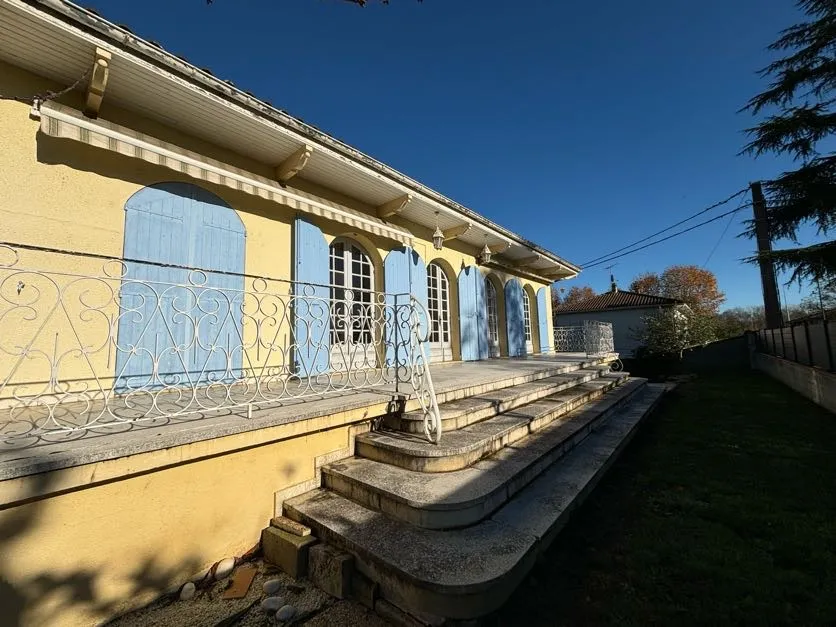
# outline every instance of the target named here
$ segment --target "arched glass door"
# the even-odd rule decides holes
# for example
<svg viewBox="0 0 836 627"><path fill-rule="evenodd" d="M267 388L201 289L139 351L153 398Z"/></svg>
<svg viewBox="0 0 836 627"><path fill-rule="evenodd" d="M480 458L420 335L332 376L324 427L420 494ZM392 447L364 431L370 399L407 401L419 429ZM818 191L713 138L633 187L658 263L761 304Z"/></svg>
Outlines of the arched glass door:
<svg viewBox="0 0 836 627"><path fill-rule="evenodd" d="M486 280L486 295L487 307L489 347L490 357L498 357L500 353L499 330L498 301L496 289L491 280Z"/></svg>
<svg viewBox="0 0 836 627"><path fill-rule="evenodd" d="M523 316L525 340L525 352L529 355L533 353L532 328L531 319L531 308L529 295L527 291L523 290Z"/></svg>
<svg viewBox="0 0 836 627"><path fill-rule="evenodd" d="M430 352L432 361L452 361L450 310L450 293L449 280L439 264L431 263L427 268L428 298L428 310L430 317L431 328L430 339Z"/></svg>
<svg viewBox="0 0 836 627"><path fill-rule="evenodd" d="M333 372L345 372L351 369L375 368L377 363L374 341L374 267L367 253L356 244L347 240L337 240L329 247L330 273L331 323L331 368Z"/></svg>

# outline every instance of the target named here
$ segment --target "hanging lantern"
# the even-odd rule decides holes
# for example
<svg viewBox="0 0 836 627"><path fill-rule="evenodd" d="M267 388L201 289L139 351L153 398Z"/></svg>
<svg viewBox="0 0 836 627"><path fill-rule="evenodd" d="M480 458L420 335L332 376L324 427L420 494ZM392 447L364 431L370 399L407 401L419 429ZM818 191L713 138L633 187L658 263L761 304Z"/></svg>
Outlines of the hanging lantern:
<svg viewBox="0 0 836 627"><path fill-rule="evenodd" d="M491 259L492 253L489 247L486 243L480 254L480 263L483 265L490 263Z"/></svg>
<svg viewBox="0 0 836 627"><path fill-rule="evenodd" d="M442 250L443 246L444 239L444 234L441 230L438 224L438 212L435 212L436 220L436 227L432 237L433 245L436 250Z"/></svg>

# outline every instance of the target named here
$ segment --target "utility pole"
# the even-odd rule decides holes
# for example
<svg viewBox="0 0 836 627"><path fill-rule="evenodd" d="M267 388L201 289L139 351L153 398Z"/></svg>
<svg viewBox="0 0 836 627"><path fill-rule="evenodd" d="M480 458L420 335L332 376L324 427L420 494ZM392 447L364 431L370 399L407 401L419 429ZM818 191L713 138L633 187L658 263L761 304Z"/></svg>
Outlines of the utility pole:
<svg viewBox="0 0 836 627"><path fill-rule="evenodd" d="M767 329L780 328L783 324L781 308L773 262L767 259L761 258L759 263L762 285L766 323ZM766 203L760 182L752 182L750 186L752 197L756 237L758 255L771 252L772 248L766 213Z"/></svg>

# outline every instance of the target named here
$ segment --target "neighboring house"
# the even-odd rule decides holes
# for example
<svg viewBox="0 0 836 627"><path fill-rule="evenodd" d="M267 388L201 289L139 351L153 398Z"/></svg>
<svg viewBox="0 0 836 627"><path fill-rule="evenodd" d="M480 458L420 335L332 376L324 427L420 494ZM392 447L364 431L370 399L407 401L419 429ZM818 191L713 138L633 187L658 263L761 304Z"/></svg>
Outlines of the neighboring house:
<svg viewBox="0 0 836 627"><path fill-rule="evenodd" d="M612 323L614 348L623 358L632 358L641 344L637 338L644 327L643 319L665 308L677 308L685 306L682 302L674 299L620 290L614 286L611 290L583 301L558 307L555 311L555 327L569 327L581 324L587 320Z"/></svg>

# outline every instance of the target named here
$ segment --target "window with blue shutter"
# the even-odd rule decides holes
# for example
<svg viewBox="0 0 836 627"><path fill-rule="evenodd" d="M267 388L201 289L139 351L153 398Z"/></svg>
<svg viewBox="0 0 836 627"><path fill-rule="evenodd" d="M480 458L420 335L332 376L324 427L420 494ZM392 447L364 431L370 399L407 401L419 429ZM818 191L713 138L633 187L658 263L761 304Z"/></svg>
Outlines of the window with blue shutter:
<svg viewBox="0 0 836 627"><path fill-rule="evenodd" d="M384 262L384 288L387 306L390 310L386 313L387 321L387 337L386 358L387 366L405 366L409 364L410 348L410 293L426 308L427 306L427 269L419 254L414 249L407 247L400 247L389 252ZM425 313L419 308L420 322L422 331L427 332L429 322ZM426 351L426 356L429 361L429 351Z"/></svg>
<svg viewBox="0 0 836 627"><path fill-rule="evenodd" d="M523 289L519 280L515 278L509 280L505 285L505 295L506 317L508 341L508 351L510 357L515 357L522 356L526 354L525 346L526 342L525 335L525 327L523 305Z"/></svg>
<svg viewBox="0 0 836 627"><path fill-rule="evenodd" d="M485 280L476 266L468 266L461 271L458 278L460 333L461 343L461 358L465 361L473 361L488 358L489 353L485 287Z"/></svg>
<svg viewBox="0 0 836 627"><path fill-rule="evenodd" d="M329 282L330 275L329 262L329 249L321 230L306 218L298 217L294 220L294 264L293 335L291 347L295 357L296 371L301 378L312 377L328 372L330 356L330 320L331 316Z"/></svg>
<svg viewBox="0 0 836 627"><path fill-rule="evenodd" d="M231 379L239 375L242 364L242 334L241 307L244 285L245 230L238 214L217 196L195 185L177 182L166 182L144 188L132 196L125 205L124 258L139 260L128 262L120 293L120 316L118 321L116 366L117 388L130 389L146 386L182 385ZM204 273L194 274L188 268L199 268Z"/></svg>

